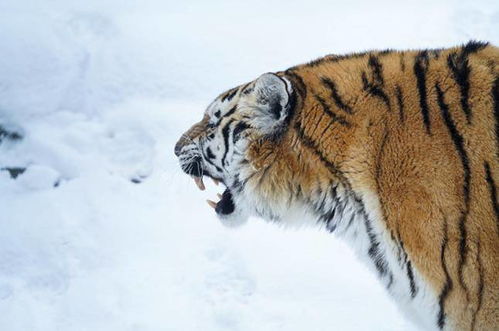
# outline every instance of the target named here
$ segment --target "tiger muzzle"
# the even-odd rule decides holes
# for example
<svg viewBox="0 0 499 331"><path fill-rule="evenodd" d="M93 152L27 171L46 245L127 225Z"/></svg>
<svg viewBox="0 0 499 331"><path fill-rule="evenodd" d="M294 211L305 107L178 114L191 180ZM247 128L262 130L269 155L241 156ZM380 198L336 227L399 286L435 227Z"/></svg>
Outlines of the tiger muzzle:
<svg viewBox="0 0 499 331"><path fill-rule="evenodd" d="M224 181L220 178L214 178L204 166L202 157L196 152L196 148L192 148L193 140L206 130L207 118L204 118L201 122L194 125L178 140L174 147L174 154L179 158L181 167L184 172L192 177L197 186L201 190L205 190L205 185L203 181L203 177L206 176L210 177L217 186L221 182L226 186ZM228 215L234 212L235 208L233 197L230 190L227 186L223 193L219 195L219 201L215 202L207 199L208 204L213 208L218 215ZM186 152L182 151L186 146Z"/></svg>

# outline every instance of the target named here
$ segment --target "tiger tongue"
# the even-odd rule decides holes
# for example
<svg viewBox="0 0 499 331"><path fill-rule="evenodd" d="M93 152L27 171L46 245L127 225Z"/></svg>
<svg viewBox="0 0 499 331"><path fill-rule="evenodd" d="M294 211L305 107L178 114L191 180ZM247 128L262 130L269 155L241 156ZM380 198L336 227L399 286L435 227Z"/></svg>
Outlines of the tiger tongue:
<svg viewBox="0 0 499 331"><path fill-rule="evenodd" d="M193 178L198 188L203 191L205 190L205 186L203 180L203 179L204 178L200 177L193 176Z"/></svg>

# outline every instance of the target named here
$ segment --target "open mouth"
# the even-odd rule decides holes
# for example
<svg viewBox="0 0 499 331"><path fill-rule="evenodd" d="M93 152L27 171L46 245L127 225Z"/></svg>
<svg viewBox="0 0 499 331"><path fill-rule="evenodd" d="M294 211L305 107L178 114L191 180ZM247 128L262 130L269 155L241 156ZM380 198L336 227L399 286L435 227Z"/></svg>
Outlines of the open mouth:
<svg viewBox="0 0 499 331"><path fill-rule="evenodd" d="M232 193L223 180L213 177L205 168L204 170L200 157L196 158L190 163L182 165L182 170L188 174L193 178L196 185L200 190L205 191L205 185L203 181L203 177L208 177L212 179L217 187L221 182L226 188L222 194L218 194L219 201L217 202L211 200L207 200L208 205L214 209L217 214L222 215L227 215L233 213L235 209Z"/></svg>
<svg viewBox="0 0 499 331"><path fill-rule="evenodd" d="M227 186L222 194L218 194L219 201L217 202L211 200L207 200L208 205L213 208L217 214L222 215L227 215L233 213L235 208L233 200L232 194ZM197 186L201 190L205 190L205 187L202 176L196 176L192 175L192 179L193 178ZM221 181L210 176L217 187Z"/></svg>

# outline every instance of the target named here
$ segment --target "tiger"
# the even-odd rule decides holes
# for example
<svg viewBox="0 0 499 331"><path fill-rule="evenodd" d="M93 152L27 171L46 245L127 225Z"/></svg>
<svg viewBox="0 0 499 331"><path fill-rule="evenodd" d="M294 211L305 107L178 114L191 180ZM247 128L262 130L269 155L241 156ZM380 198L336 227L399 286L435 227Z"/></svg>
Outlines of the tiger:
<svg viewBox="0 0 499 331"><path fill-rule="evenodd" d="M448 48L413 50L377 50L339 55L332 54L282 71L265 73L253 81L233 88L219 95L207 108L202 119L181 136L173 149L182 170L193 178L200 189L205 189L203 178L207 177L226 187L218 202L207 200L225 226L240 226L252 215L280 225L312 224L343 238L375 274L406 318L425 330L499 330L499 205L498 201L499 159L499 49L487 42L471 41L459 46Z"/></svg>

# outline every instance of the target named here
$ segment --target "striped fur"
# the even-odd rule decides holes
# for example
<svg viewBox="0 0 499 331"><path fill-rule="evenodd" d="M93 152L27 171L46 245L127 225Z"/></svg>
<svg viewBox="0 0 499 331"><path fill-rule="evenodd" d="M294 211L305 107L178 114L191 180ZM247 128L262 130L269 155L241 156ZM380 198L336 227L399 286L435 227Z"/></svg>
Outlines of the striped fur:
<svg viewBox="0 0 499 331"><path fill-rule="evenodd" d="M217 207L217 212L224 223L230 225L242 223L248 216L256 215L281 224L291 224L305 220L321 225L345 239L373 270L407 316L426 329L447 330L497 330L499 326L499 205L498 196L499 162L499 49L486 43L472 41L463 46L447 49L412 51L374 51L341 56L331 55L273 74L267 74L254 81L230 90L218 97L208 108L203 121L193 126L177 143L176 152L185 171L194 176L206 175L223 181L233 207L228 214Z"/></svg>

